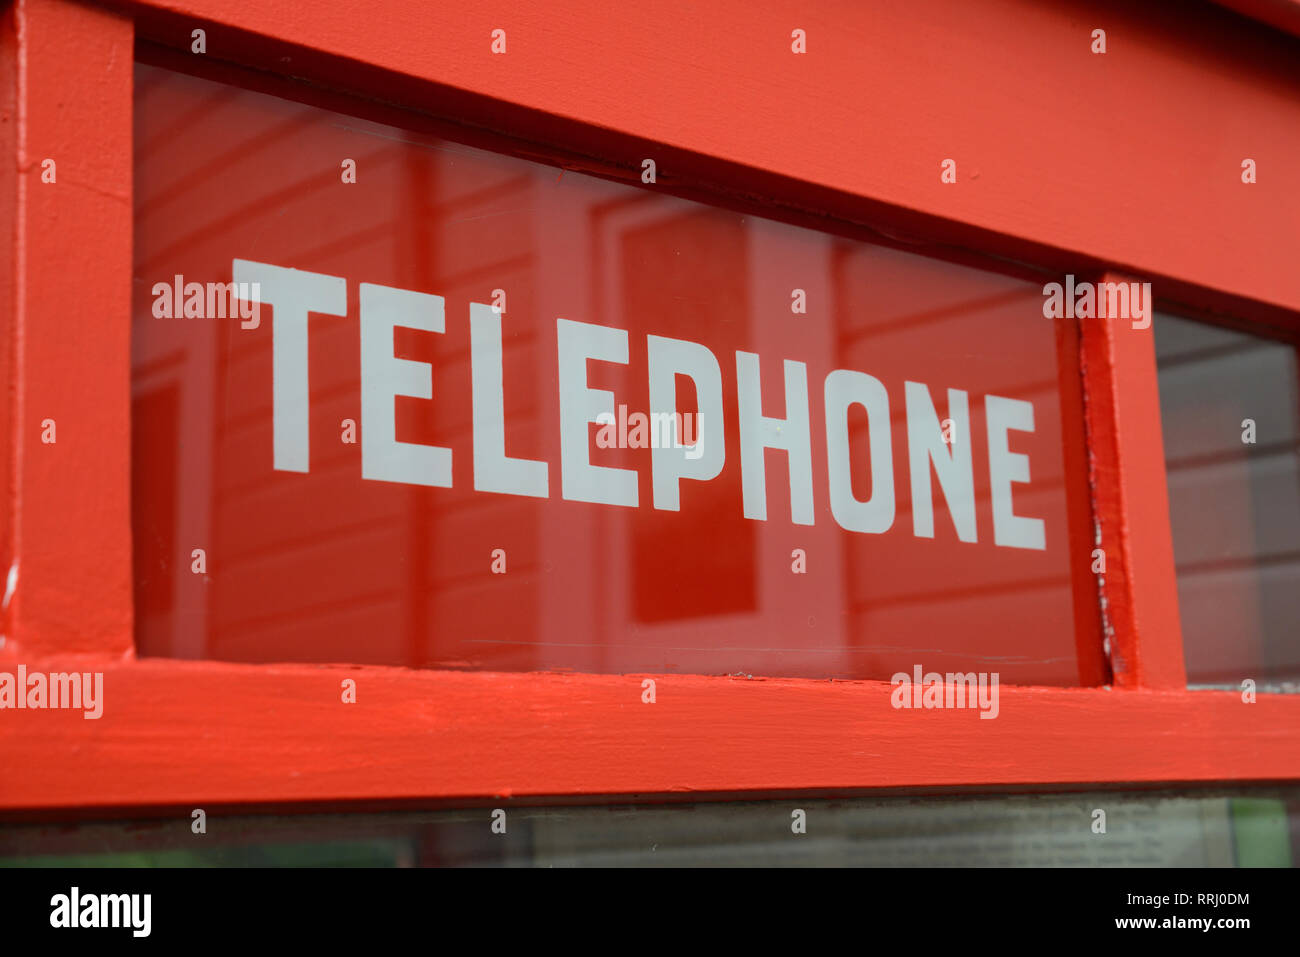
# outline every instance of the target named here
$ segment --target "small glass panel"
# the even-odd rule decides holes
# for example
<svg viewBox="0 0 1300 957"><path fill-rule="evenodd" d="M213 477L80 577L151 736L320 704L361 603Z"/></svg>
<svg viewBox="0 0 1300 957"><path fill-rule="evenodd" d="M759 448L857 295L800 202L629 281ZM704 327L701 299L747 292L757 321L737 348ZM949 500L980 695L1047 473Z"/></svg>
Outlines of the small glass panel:
<svg viewBox="0 0 1300 957"><path fill-rule="evenodd" d="M1300 449L1300 406L1295 345L1157 312L1154 320L1165 455L1186 667L1190 684L1237 687L1248 678L1264 689L1300 690Z"/></svg>

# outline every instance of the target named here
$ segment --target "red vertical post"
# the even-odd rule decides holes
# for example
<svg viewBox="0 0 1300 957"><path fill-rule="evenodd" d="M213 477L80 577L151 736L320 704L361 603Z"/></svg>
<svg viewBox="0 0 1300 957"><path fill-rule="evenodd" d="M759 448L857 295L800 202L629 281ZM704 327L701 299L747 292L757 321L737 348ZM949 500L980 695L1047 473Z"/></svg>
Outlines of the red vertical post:
<svg viewBox="0 0 1300 957"><path fill-rule="evenodd" d="M1136 320L1128 316L1082 318L1083 364L1090 451L1090 473L1105 564L1102 591L1115 682L1118 686L1169 689L1186 687L1168 500L1154 344L1154 322L1148 297L1146 319ZM1098 278L1098 282L1131 282L1133 278L1109 273Z"/></svg>
<svg viewBox="0 0 1300 957"><path fill-rule="evenodd" d="M0 571L6 583L3 656L27 658L66 652L130 653L132 643L129 469L130 280L132 263L131 139L133 28L129 18L61 0L20 0L12 12L16 55L12 58L15 121L6 189L11 189L16 216L12 245L14 276L10 296L9 465L8 567Z"/></svg>

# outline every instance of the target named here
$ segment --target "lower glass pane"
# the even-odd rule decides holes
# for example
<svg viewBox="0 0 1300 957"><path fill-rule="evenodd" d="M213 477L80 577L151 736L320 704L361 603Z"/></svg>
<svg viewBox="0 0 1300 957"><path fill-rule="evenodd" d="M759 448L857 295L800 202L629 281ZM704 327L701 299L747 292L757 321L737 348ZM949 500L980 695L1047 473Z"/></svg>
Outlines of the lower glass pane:
<svg viewBox="0 0 1300 957"><path fill-rule="evenodd" d="M0 828L0 866L913 866L1290 867L1300 858L1300 787L1200 791L944 797L907 797L559 807L482 808L446 811L221 818L203 837L192 836L189 819L65 825L25 825Z"/></svg>

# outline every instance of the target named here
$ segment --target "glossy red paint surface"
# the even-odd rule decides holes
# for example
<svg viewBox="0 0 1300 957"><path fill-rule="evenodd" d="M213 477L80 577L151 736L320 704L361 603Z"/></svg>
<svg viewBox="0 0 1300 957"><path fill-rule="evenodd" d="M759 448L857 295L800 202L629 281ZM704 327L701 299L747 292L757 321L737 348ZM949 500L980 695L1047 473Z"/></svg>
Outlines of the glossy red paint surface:
<svg viewBox="0 0 1300 957"><path fill-rule="evenodd" d="M1200 303L1208 290L1285 309L1292 328L1300 301L1288 239L1300 214L1300 198L1287 173L1300 149L1300 101L1294 95L1297 39L1211 4L1114 0L1045 4L1032 0L937 0L921 18L909 7L882 2L822 4L780 0L755 11L750 3L670 0L610 15L600 0L429 5L422 0L384 0L360 30L354 6L341 0L317 3L311 16L254 0L153 0L120 4L138 15L138 33L188 53L194 27L208 28L208 57L325 81L331 86L611 159L633 171L644 156L662 157L664 175L695 179L909 232L924 221L926 235L1080 272L1080 260L1157 280L1156 295ZM957 189L940 184L938 167L946 157L959 164ZM1255 158L1262 173L1253 188L1242 188L1240 163ZM791 30L806 30L808 54L791 53ZM491 53L491 30L507 31L507 54ZM1092 53L1092 30L1107 30L1107 53ZM1242 0L1243 9L1296 5Z"/></svg>
<svg viewBox="0 0 1300 957"><path fill-rule="evenodd" d="M1078 367L1058 362L1056 324L1043 316L1043 284L659 194L285 99L141 64L137 66L134 357L136 600L140 653L247 661L331 661L500 670L728 673L882 679L920 663L928 670L999 672L1005 682L1072 685L1099 681L1100 631L1076 637L1098 650L1079 663L1074 625L1097 601L1095 586L1072 577L1091 521L1084 474L1065 472L1066 444L1083 449ZM307 321L307 451L291 472L276 449L275 418L288 422L290 397L274 400L273 382L294 379L272 361L287 304L271 305L259 322L212 316L202 294L181 307L175 283L229 283L238 259L342 278L347 302ZM678 409L699 419L696 463L661 464L636 416L671 410L649 395L656 336L692 344L719 382L675 364ZM363 357L365 323L373 323L362 282L443 297L443 332L383 327L378 346L409 364L385 367ZM746 465L740 381L747 360L756 362L762 416L789 419L764 436L775 448ZM505 454L537 464L517 494L493 491L475 443L504 421ZM880 412L852 403L846 425L828 424L827 377L836 369L874 377ZM603 389L618 430L576 422L565 404L580 388ZM501 358L471 339L471 303L501 303ZM855 499L874 503L868 531L831 504L831 483L850 473ZM450 450L449 475L398 467L396 456L435 447ZM473 389L499 369L504 415L485 409ZM598 473L589 480L562 446L572 430ZM388 413L403 450L366 445ZM417 384L382 395L364 412L362 390L383 388L401 373ZM565 335L578 336L592 358L567 370ZM616 361L592 330L612 330L628 361ZM1006 399L1025 415L1006 430ZM1021 519L995 514L995 496Z"/></svg>
<svg viewBox="0 0 1300 957"><path fill-rule="evenodd" d="M1186 688L1165 474L1153 327L1137 328L1127 319L1108 319L1083 323L1082 350L1089 431L1089 469L1096 496L1098 544L1105 552L1106 570L1102 584L1106 624L1115 683L1123 688ZM1123 282L1129 277L1112 273L1103 279Z"/></svg>
<svg viewBox="0 0 1300 957"><path fill-rule="evenodd" d="M105 11L54 3L19 4L12 14L15 44L6 79L14 91L12 176L4 181L14 203L12 296L4 311L11 364L4 379L12 422L8 502L11 554L3 573L9 592L0 616L6 641L16 653L58 652L123 654L131 647L129 464L121 455L129 436L129 326L113 320L129 308L131 207L130 160L117 137L130 125L131 26ZM75 542L86 560L74 560L67 548Z"/></svg>
<svg viewBox="0 0 1300 957"><path fill-rule="evenodd" d="M658 675L656 703L643 704L642 676L472 673L375 667L346 669L149 660L107 667L105 715L87 722L77 712L12 712L4 753L21 772L0 777L0 812L44 808L161 807L185 828L192 807L208 807L212 822L224 807L275 802L467 800L634 794L661 800L724 794L877 788L1088 788L1103 778L1123 782L1266 781L1293 777L1300 760L1296 696L1270 695L1247 707L1235 693L1005 687L997 720L986 721L970 710L893 710L888 683ZM356 681L356 704L340 704L340 680ZM72 768L59 767L50 756L76 754Z"/></svg>
<svg viewBox="0 0 1300 957"><path fill-rule="evenodd" d="M254 0L171 0L115 4L118 14L67 0L16 0L19 27L0 50L14 105L3 182L14 201L12 257L20 264L4 323L40 348L13 345L6 548L26 568L7 611L0 667L103 668L108 702L99 722L64 712L12 712L0 724L0 789L3 812L197 805L214 799L247 807L283 802L612 794L929 786L1084 786L1105 781L1275 780L1300 778L1300 698L1266 694L1252 707L1233 694L1186 691L1169 531L1153 355L1141 339L1084 337L1091 444L1101 540L1127 542L1106 580L1116 688L1005 688L999 721L959 712L904 713L883 707L884 684L675 676L685 686L643 706L640 677L448 672L368 666L272 666L134 659L130 557L130 329L132 36L154 39L189 57L192 30L207 29L210 61L240 64L497 130L633 179L644 156L661 157L661 180L717 190L1076 273L1113 266L1156 281L1157 297L1293 330L1300 301L1289 234L1300 202L1292 177L1274 174L1300 149L1293 39L1208 6L952 1L922 19L906 6L842 4L807 20L805 8L727 3L631 9L617 17L593 2L430 6L420 0L384 0L363 17L344 0L322 0L308 17ZM36 407L60 396L86 422L58 468L36 468ZM38 194L41 152L72 159L79 195ZM819 56L791 57L786 39L798 14ZM1105 58L1087 53L1092 18L1103 19L1112 43ZM510 29L509 64L489 60L489 30ZM938 184L941 158L958 159L959 186ZM1259 160L1259 183L1240 184L1241 156ZM339 703L344 678L360 682L358 706Z"/></svg>

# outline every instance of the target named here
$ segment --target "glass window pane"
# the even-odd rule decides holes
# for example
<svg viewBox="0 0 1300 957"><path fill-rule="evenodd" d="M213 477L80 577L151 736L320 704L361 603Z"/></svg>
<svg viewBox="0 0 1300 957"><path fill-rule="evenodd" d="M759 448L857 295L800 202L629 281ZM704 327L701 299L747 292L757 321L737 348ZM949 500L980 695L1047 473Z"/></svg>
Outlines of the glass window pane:
<svg viewBox="0 0 1300 957"><path fill-rule="evenodd" d="M142 654L247 661L353 662L467 669L725 673L887 679L896 672L997 672L1003 682L1069 685L1103 681L1077 366L1077 330L1042 319L1042 281L677 198L649 183L610 181L469 144L469 133L410 116L411 129L322 107L316 92L289 99L141 63L137 69L133 363L137 644ZM662 426L680 412L679 446Z"/></svg>
<svg viewBox="0 0 1300 957"><path fill-rule="evenodd" d="M1260 788L1014 795L765 800L598 806L510 807L505 833L493 832L490 808L429 811L226 817L199 842L173 821L120 821L0 826L0 866L162 866L375 867L464 866L565 867L655 866L1118 867L1291 867L1300 862L1300 789ZM792 809L805 811L808 832L791 839ZM1105 812L1105 836L1094 832L1098 808Z"/></svg>
<svg viewBox="0 0 1300 957"><path fill-rule="evenodd" d="M1300 463L1300 401L1297 390L1297 361L1295 345L1157 312L1154 322L1163 432L1186 667L1190 684L1238 686L1247 678L1262 686L1293 690L1300 679Z"/></svg>

